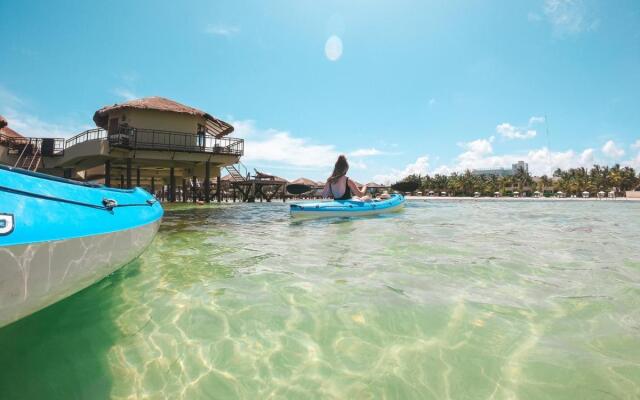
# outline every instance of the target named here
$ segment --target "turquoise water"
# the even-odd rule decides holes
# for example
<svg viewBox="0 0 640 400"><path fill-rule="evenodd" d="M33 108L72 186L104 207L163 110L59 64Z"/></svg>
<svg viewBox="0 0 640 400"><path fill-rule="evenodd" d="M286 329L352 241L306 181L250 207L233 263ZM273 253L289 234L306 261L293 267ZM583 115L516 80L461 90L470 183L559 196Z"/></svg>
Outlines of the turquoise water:
<svg viewBox="0 0 640 400"><path fill-rule="evenodd" d="M157 239L142 257L92 287L0 331L0 399L149 398L425 399L638 399L640 393L640 202L586 201L433 201L410 203L404 212L386 217L292 221L284 204L227 204L204 207L178 207L168 210Z"/></svg>

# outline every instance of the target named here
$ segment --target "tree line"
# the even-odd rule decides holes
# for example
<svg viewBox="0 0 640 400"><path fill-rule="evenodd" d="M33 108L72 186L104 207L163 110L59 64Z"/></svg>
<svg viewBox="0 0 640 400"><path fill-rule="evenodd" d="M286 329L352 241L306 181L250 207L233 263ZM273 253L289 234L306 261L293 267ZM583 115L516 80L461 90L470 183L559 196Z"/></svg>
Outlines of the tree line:
<svg viewBox="0 0 640 400"><path fill-rule="evenodd" d="M547 196L560 191L567 195L580 195L584 190L592 194L602 191L606 192L613 191L618 195L628 190L632 190L640 186L640 178L632 167L622 167L617 164L611 167L607 166L595 165L590 169L582 168L571 168L567 170L556 169L551 177L547 175L533 178L523 167L518 168L513 175L508 176L486 175L474 175L469 169L462 173L455 172L449 175L438 174L432 175L410 175L392 185L392 189L402 192L412 192L421 191L425 193L432 191L436 193L444 192L452 196L472 196L476 192L484 196L492 196L497 192L505 196L517 191L525 195L530 195L537 191Z"/></svg>

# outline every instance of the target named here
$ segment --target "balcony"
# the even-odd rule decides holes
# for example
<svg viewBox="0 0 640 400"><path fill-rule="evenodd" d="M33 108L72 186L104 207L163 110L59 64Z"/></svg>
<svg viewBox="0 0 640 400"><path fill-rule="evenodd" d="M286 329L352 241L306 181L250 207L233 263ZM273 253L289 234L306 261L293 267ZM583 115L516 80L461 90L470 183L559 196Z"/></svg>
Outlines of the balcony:
<svg viewBox="0 0 640 400"><path fill-rule="evenodd" d="M64 138L34 138L14 137L0 134L0 144L8 148L8 153L12 154L28 156L39 154L43 156L56 156L63 155L65 146Z"/></svg>
<svg viewBox="0 0 640 400"><path fill-rule="evenodd" d="M244 152L244 140L235 138L216 138L209 135L200 135L189 133L125 127L121 127L115 132L110 133L103 129L94 129L86 131L67 140L64 144L64 149L84 142L96 140L108 140L111 147L115 147L133 150L151 150L216 154L242 156Z"/></svg>

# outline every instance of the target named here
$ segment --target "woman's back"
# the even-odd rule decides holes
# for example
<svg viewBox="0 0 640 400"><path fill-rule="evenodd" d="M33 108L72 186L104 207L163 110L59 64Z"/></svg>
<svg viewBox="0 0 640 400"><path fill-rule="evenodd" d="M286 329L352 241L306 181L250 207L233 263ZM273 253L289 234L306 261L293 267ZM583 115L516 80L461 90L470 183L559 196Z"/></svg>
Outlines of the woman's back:
<svg viewBox="0 0 640 400"><path fill-rule="evenodd" d="M332 197L335 199L350 198L351 194L350 190L348 186L348 178L345 176L341 176L332 183L328 180L326 184L323 193L323 197ZM348 196L344 196L348 193Z"/></svg>

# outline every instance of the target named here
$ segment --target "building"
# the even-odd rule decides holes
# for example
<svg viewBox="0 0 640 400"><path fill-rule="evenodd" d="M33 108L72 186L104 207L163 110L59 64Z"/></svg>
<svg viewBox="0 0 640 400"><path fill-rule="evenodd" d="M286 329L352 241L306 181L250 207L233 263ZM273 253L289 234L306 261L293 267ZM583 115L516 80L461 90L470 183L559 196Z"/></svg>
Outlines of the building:
<svg viewBox="0 0 640 400"><path fill-rule="evenodd" d="M516 175L516 174L520 168L528 174L528 164L523 161L519 161L512 165L511 169L502 168L486 169L475 169L471 171L472 175L479 176L498 176L503 177Z"/></svg>
<svg viewBox="0 0 640 400"><path fill-rule="evenodd" d="M183 192L188 182L203 181L209 190L212 178L220 178L220 169L238 163L244 151L244 140L228 137L233 130L231 125L205 112L162 97L147 97L101 108L95 112L93 119L97 127L86 131L66 140L59 138L37 138L11 137L3 134L0 138L0 163L60 176L79 177L111 186L122 187L143 186L152 191L165 185L169 187L169 200L175 200L176 186L182 180Z"/></svg>

